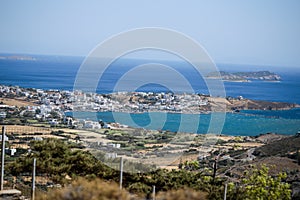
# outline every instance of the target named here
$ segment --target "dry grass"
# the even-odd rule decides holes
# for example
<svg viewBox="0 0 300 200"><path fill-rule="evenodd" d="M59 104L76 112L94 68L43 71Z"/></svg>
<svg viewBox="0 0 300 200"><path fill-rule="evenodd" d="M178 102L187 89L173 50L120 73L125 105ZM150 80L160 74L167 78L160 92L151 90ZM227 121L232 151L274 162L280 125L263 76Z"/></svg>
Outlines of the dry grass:
<svg viewBox="0 0 300 200"><path fill-rule="evenodd" d="M32 135L35 133L48 134L50 134L52 130L51 128L40 127L30 126L12 125L5 125L6 129L6 133L9 134L13 133L17 134L21 134ZM1 129L3 128L1 127L0 127Z"/></svg>
<svg viewBox="0 0 300 200"><path fill-rule="evenodd" d="M24 106L31 106L38 105L33 102L27 101L20 99L3 98L0 98L0 102L3 102L3 104L11 106L21 107Z"/></svg>
<svg viewBox="0 0 300 200"><path fill-rule="evenodd" d="M159 193L156 199L161 200L203 200L207 199L207 193L203 192L195 191L191 189L187 188L183 188L185 189L173 190Z"/></svg>
<svg viewBox="0 0 300 200"><path fill-rule="evenodd" d="M82 178L65 187L60 189L49 190L46 194L38 194L36 200L50 200L54 199L67 200L77 199L84 200L118 200L120 199L125 200L129 200L130 196L128 192L124 190L120 190L118 185L116 183L108 182L102 181L104 180L97 179L90 181Z"/></svg>

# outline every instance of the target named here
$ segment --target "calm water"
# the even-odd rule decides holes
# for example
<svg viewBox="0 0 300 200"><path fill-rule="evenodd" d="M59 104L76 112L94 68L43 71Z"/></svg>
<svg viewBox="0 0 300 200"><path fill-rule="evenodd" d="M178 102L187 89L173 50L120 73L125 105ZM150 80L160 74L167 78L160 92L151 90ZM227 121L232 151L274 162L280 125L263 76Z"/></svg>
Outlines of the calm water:
<svg viewBox="0 0 300 200"><path fill-rule="evenodd" d="M43 56L34 61L0 60L0 84L9 85L19 85L20 87L49 89L72 90L76 75L83 58L67 57L47 57ZM266 82L256 81L244 83L234 82L225 82L226 95L235 97L241 95L247 98L261 100L287 102L300 104L300 69L292 68L252 67L246 66L230 65L218 65L221 70L234 71L244 71L258 70L269 70L280 74L283 80L280 82ZM237 114L227 114L225 123L222 133L233 135L256 135L261 133L272 132L286 134L293 134L300 130L300 109L285 111L247 111ZM98 93L110 93L116 81L127 71L133 66L145 63L145 61L137 60L119 60L112 64L100 81L97 90ZM182 117L189 119L195 117L191 115L168 114L166 122L162 124L151 122L149 115L146 113L141 114L131 114L134 123L129 125L137 127L143 127L151 129L160 129L174 131L178 131L179 123ZM187 63L172 62L160 61L164 64L167 64L175 68L188 79L196 92L201 93L208 93L207 88L204 82L194 70L189 68ZM200 116L200 123L196 132L201 133L206 133L210 119L210 114ZM166 91L166 88L156 84L149 84L138 89L141 91L152 91L157 92L162 91ZM98 119L113 123L114 119L111 112L97 114ZM186 123L184 131L189 132L189 123L193 123L193 120L184 122ZM156 113L157 118L163 117L163 113ZM88 118L90 114L82 113L82 117ZM122 120L117 122L122 123ZM166 79L170 77L166 76Z"/></svg>
<svg viewBox="0 0 300 200"><path fill-rule="evenodd" d="M294 110L282 111L244 111L240 113L227 113L224 126L221 134L232 135L256 135L269 132L284 134L296 134L300 129L300 109L292 109ZM133 127L161 130L167 130L175 132L179 130L179 123L182 117L194 119L194 117L199 117L199 123L196 133L208 133L208 126L211 118L210 114L193 115L191 114L182 114L168 113L166 120L162 121L165 123L151 121L149 114L147 113L130 114L133 120L132 122L128 122L126 113L98 112L99 113L77 112L74 116L84 119L96 119L108 122L116 122L113 114L117 114L122 119L117 121L117 122L129 125ZM183 125L184 132L196 132L190 128L195 124L194 120L186 120L184 126ZM165 113L153 113L154 117L164 119ZM71 115L74 113L67 113L67 115ZM221 126L221 124L217 124L217 126Z"/></svg>

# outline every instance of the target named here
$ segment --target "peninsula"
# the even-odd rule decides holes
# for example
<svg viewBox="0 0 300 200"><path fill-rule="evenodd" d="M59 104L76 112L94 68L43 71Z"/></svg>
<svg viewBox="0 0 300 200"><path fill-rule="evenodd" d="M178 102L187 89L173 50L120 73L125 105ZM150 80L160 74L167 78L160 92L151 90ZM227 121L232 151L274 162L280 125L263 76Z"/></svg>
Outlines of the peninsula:
<svg viewBox="0 0 300 200"><path fill-rule="evenodd" d="M252 80L271 81L280 81L281 79L281 78L278 74L268 71L249 72L235 72L231 73L223 71L219 71L221 72L213 72L209 73L206 77L210 79L215 79L221 77L223 81L233 81L244 82L248 82Z"/></svg>

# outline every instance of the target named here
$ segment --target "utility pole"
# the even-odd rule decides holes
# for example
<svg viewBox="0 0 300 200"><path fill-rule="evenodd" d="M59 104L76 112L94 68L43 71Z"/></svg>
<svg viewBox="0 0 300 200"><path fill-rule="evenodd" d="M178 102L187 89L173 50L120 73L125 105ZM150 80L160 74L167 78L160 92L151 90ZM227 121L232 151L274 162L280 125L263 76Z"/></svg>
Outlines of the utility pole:
<svg viewBox="0 0 300 200"><path fill-rule="evenodd" d="M35 200L35 183L36 169L36 158L34 158L33 161L33 166L32 181L32 195L31 193L32 197L31 200Z"/></svg>
<svg viewBox="0 0 300 200"><path fill-rule="evenodd" d="M4 176L4 167L5 151L5 126L3 126L2 129L2 143L1 158L1 179L0 188L1 192L3 190Z"/></svg>
<svg viewBox="0 0 300 200"><path fill-rule="evenodd" d="M120 191L122 189L123 175L123 157L121 157L120 160Z"/></svg>

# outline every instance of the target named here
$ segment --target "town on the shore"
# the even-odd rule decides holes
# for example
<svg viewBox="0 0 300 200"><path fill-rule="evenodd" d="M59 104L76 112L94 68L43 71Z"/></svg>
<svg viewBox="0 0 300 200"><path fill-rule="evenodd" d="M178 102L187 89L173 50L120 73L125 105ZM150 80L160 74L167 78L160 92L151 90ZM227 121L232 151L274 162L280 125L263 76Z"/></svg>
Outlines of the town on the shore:
<svg viewBox="0 0 300 200"><path fill-rule="evenodd" d="M276 102L270 102L245 99L241 96L235 97L213 97L209 95L201 94L187 94L185 93L179 94L160 92L156 93L152 92L118 92L109 94L86 93L81 91L53 90L48 90L29 88L22 88L18 86L8 86L0 85L0 118L3 119L17 108L13 105L8 105L11 100L17 101L25 105L20 114L22 116L28 115L44 121L48 120L51 125L56 125L62 121L57 119L63 119L63 122L73 127L80 128L89 128L96 129L105 126L110 126L103 122L98 122L87 120L77 120L66 116L65 113L69 111L109 112L124 112L128 113L151 112L170 112L195 114L200 113L208 113L212 111L235 112L246 109L276 110L289 109L299 106L295 104Z"/></svg>

